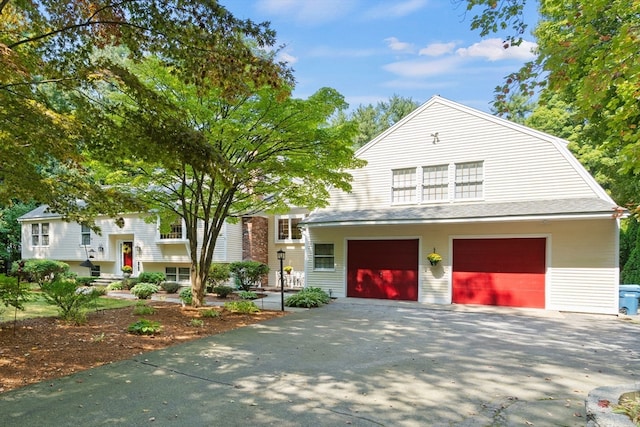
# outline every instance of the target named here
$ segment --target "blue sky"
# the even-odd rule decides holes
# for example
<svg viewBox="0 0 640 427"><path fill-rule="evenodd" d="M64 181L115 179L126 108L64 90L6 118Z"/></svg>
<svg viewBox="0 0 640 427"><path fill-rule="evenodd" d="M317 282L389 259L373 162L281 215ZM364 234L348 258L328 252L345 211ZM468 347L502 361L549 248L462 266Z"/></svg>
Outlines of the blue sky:
<svg viewBox="0 0 640 427"><path fill-rule="evenodd" d="M494 90L510 72L518 70L523 63L533 58L531 50L535 45L533 35L526 33L522 46L503 49L501 35L491 35L482 39L476 31L470 31L471 14L465 14L465 3L457 5L455 0L219 0L236 18L247 18L257 22L269 21L278 36L278 44L285 46L280 53L280 59L286 60L294 70L296 84L295 97L306 98L321 87L332 87L340 92L352 108L387 100L395 94L422 103L437 94L454 101L489 112ZM526 13L529 29L534 27L536 17L535 2L528 3L534 3Z"/></svg>

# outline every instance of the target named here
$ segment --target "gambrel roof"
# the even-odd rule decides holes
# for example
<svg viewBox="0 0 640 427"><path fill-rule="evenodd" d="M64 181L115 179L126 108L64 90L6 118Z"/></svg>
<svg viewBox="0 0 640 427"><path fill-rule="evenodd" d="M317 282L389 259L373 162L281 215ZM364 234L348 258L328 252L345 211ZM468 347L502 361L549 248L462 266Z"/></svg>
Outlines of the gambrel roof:
<svg viewBox="0 0 640 427"><path fill-rule="evenodd" d="M435 96L358 150L355 155L369 162L364 168L352 171L354 177L352 193L334 190L328 207L316 210L303 222L310 226L493 221L514 221L532 219L602 218L620 215L622 211L604 190L568 150L568 141L445 99L439 96ZM480 200L449 199L445 200L418 200L402 204L391 202L391 171L407 168L418 171L423 167L452 164L479 161L484 163L485 176L484 195ZM415 190L420 191L422 183L418 178Z"/></svg>

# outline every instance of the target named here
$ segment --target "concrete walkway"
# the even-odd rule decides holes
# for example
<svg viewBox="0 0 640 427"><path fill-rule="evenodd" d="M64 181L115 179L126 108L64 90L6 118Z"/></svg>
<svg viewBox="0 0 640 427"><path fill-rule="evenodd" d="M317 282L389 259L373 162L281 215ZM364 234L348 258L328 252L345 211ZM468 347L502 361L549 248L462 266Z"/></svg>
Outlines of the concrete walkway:
<svg viewBox="0 0 640 427"><path fill-rule="evenodd" d="M484 307L444 306L342 299L322 308L295 312L288 316L156 352L63 378L0 394L1 425L14 426L96 426L100 425L159 426L586 426L584 400L592 388L633 382L640 388L640 321L612 317Z"/></svg>

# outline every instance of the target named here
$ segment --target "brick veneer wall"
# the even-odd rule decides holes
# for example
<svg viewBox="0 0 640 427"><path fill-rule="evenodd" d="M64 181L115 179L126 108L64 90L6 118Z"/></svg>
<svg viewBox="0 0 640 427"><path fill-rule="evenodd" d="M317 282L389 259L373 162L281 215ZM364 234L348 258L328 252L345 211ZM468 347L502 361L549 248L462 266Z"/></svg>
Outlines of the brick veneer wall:
<svg viewBox="0 0 640 427"><path fill-rule="evenodd" d="M260 217L243 217L242 222L243 239L242 246L242 254L243 260L249 260L258 261L268 265L268 218ZM268 286L268 274L262 280L262 286Z"/></svg>

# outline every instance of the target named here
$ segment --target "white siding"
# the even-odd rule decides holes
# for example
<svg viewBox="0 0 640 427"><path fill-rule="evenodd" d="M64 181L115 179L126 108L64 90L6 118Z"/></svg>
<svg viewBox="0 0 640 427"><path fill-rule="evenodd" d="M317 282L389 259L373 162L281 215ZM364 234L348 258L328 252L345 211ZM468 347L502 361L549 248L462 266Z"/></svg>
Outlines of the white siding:
<svg viewBox="0 0 640 427"><path fill-rule="evenodd" d="M351 195L336 191L332 194L331 209L348 210L390 205L391 170L403 168L476 161L484 161L485 172L484 187L484 202L495 202L566 198L595 197L594 182L571 156L563 144L551 137L542 140L540 133L532 133L495 118L460 110L443 101L437 100L420 108L410 117L360 150L359 156L368 162L366 167L353 171L354 181ZM438 133L438 141L434 144L432 135Z"/></svg>
<svg viewBox="0 0 640 427"><path fill-rule="evenodd" d="M420 239L419 278L419 302L446 304L451 302L452 240L456 238L483 237L543 237L547 239L546 309L615 314L617 311L618 261L616 237L617 223L615 219L595 220L534 221L503 223L481 223L397 226L326 227L310 228L310 241L320 243L333 243L335 247L335 272L313 272L312 243L308 244L306 266L308 286L316 286L332 292L333 296L342 297L346 295L346 255L345 243L348 239L416 237ZM426 255L435 249L444 258L435 268L429 265Z"/></svg>

